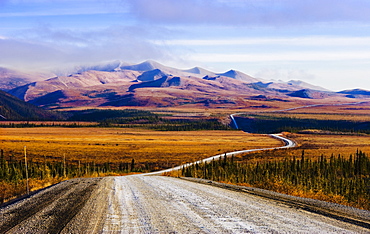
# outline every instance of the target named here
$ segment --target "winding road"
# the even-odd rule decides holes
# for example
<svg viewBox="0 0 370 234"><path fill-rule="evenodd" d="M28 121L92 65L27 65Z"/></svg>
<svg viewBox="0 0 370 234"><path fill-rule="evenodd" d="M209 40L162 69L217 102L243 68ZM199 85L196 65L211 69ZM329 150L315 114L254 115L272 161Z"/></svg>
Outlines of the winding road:
<svg viewBox="0 0 370 234"><path fill-rule="evenodd" d="M370 212L323 202L318 202L322 209L334 211L329 213L313 211L316 204L307 205L309 201L282 195L252 188L225 186L209 181L199 183L177 178L158 176L160 173L181 168L183 166L158 172L121 177L87 178L72 179L47 188L25 198L7 205L0 208L0 233L288 233L370 233ZM294 142L279 135L270 135L286 143L280 148L295 147ZM266 149L254 149L227 153L228 156L237 154ZM225 155L221 154L200 161L209 161Z"/></svg>

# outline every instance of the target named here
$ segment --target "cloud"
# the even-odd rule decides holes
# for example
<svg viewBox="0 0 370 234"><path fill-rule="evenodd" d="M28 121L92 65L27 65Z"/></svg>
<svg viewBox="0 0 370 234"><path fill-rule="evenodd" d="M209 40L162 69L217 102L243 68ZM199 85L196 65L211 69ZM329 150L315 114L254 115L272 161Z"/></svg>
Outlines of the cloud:
<svg viewBox="0 0 370 234"><path fill-rule="evenodd" d="M192 55L191 58L192 60L207 63L219 63L232 62L236 63L245 62L260 62L283 61L306 61L304 62L313 61L335 61L358 60L370 60L370 50L354 51L342 51L339 50L335 51L307 51L293 52L265 53L238 53L240 54L232 53L200 53Z"/></svg>
<svg viewBox="0 0 370 234"><path fill-rule="evenodd" d="M19 66L29 68L33 66L39 66L44 63L48 61L61 61L61 57L63 56L62 52L55 49L47 46L34 43L26 42L21 40L7 39L0 39L0 49L1 53L0 60L0 64L3 66L13 66L11 67Z"/></svg>
<svg viewBox="0 0 370 234"><path fill-rule="evenodd" d="M89 30L85 31L66 29L54 29L46 25L40 26L23 32L22 37L14 38L0 38L0 49L1 53L0 60L0 65L5 66L16 67L28 69L36 69L45 68L49 69L69 67L84 64L119 59L129 62L140 62L144 60L150 59L162 61L171 60L176 60L176 56L170 50L152 43L147 37L154 37L159 28L151 28L115 26L97 30Z"/></svg>
<svg viewBox="0 0 370 234"><path fill-rule="evenodd" d="M351 21L364 22L368 23L370 19L370 2L366 0L338 1L336 0L308 0L304 1L288 0L261 0L257 1L247 0L242 1L208 0L192 0L184 1L162 0L153 1L151 0L123 0L124 3L130 6L131 12L136 15L138 20L144 20L148 22L178 24L192 24L196 23L207 24L240 25L288 25L305 24L329 22L338 22Z"/></svg>
<svg viewBox="0 0 370 234"><path fill-rule="evenodd" d="M315 80L315 75L311 74L304 70L300 69L295 69L291 70L287 69L274 69L271 68L267 69L263 69L256 73L255 77L266 79L275 80L283 80L287 81L291 80L295 80L310 81Z"/></svg>
<svg viewBox="0 0 370 234"><path fill-rule="evenodd" d="M328 47L339 46L370 46L370 37L347 37L325 36L301 36L299 37L280 37L276 38L272 37L269 38L265 37L255 37L235 38L213 39L180 39L157 41L153 41L154 43L159 44L175 45L188 46L224 46L233 45L231 46L240 45L278 45L301 46L324 46Z"/></svg>

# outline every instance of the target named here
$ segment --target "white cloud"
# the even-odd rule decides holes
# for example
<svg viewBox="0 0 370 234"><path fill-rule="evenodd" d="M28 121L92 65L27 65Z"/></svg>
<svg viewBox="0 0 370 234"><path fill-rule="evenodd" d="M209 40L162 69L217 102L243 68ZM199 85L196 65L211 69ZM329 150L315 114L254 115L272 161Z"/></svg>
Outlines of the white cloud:
<svg viewBox="0 0 370 234"><path fill-rule="evenodd" d="M170 45L193 46L224 46L231 45L235 46L240 45L278 45L301 46L326 46L330 47L337 46L370 46L370 37L345 37L323 36L307 36L303 37L291 37L269 38L260 37L255 38L251 37L245 38L209 39L187 39L173 40L153 41L153 43L160 44Z"/></svg>
<svg viewBox="0 0 370 234"><path fill-rule="evenodd" d="M120 59L129 62L138 62L150 59L161 61L166 60L174 61L179 60L170 49L163 48L150 42L147 38L155 35L159 29L155 28L117 27L110 27L98 30L89 30L85 31L77 30L56 29L43 25L26 31L22 31L22 35L17 38L5 38L0 40L0 49L1 53L0 60L0 65L3 66L17 67L31 69L48 69L58 67L60 68L82 64L99 62L103 61Z"/></svg>
<svg viewBox="0 0 370 234"><path fill-rule="evenodd" d="M217 62L221 63L222 62L236 62L234 63L243 62L258 62L281 61L328 61L351 60L361 60L370 59L370 50L363 50L361 51L331 51L327 52L317 51L309 51L291 52L269 53L260 53L238 54L216 53L200 53L191 55L191 59L202 62L210 62L214 63Z"/></svg>
<svg viewBox="0 0 370 234"><path fill-rule="evenodd" d="M315 80L315 75L308 72L302 69L294 69L290 70L284 69L280 69L268 68L270 69L265 69L258 71L255 75L255 77L267 79L278 80L282 80L286 81L293 80L312 81Z"/></svg>

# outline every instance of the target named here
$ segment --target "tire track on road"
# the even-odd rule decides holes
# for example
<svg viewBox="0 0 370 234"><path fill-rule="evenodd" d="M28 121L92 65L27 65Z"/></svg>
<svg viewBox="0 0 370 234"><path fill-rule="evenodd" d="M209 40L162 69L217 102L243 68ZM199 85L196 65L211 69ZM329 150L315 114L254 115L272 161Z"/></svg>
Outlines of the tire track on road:
<svg viewBox="0 0 370 234"><path fill-rule="evenodd" d="M74 179L62 182L41 191L14 204L1 208L0 212L2 218L0 222L0 233L43 233L59 233L81 209L89 198L91 194L97 186L101 178L91 178L89 179Z"/></svg>

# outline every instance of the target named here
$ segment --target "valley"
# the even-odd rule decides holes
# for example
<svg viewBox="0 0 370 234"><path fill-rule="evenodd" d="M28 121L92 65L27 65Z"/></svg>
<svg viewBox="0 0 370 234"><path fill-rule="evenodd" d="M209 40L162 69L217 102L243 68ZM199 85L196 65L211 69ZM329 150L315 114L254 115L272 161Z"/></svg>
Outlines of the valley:
<svg viewBox="0 0 370 234"><path fill-rule="evenodd" d="M3 219L0 223L0 230L10 233L29 232L56 232L65 233L79 231L86 231L90 233L161 232L191 232L196 231L208 233L219 232L241 233L246 232L259 232L290 231L303 232L314 231L332 233L343 232L366 233L370 225L370 215L368 211L353 209L328 203L320 203L313 206L313 210L307 210L307 201L303 200L298 202L304 206L292 204L292 198L286 197L287 204L275 199L275 195L262 192L263 196L236 191L230 185L227 191L222 184L214 187L210 181L200 184L168 177L148 176L144 174L121 177L110 177L94 179L76 179L63 182L32 195L15 203L8 205L0 210ZM317 207L322 207L326 210L337 210L329 215L323 215Z"/></svg>
<svg viewBox="0 0 370 234"><path fill-rule="evenodd" d="M0 229L11 233L40 231L51 232L66 232L88 230L92 233L105 233L131 231L135 233L171 231L228 232L306 231L313 230L331 232L365 232L369 229L368 196L365 192L369 175L370 93L360 89L335 92L297 80L284 81L267 81L233 70L222 73L215 73L199 67L185 70L168 67L153 61L132 64L117 61L94 66L82 67L68 75L36 79L17 72L24 77L17 87L6 86L0 93L1 172L0 193L3 204L0 209L3 220ZM292 199L282 203L269 194L263 197L241 193L245 190L254 191L257 187L296 196L327 201L323 212L313 212L304 205L295 206ZM332 168L339 165L346 165L331 176L330 182L311 178L319 167ZM213 180L203 185L168 177L157 177L162 174L175 177L199 177L206 175ZM214 188L215 182L245 186L237 192ZM329 215L331 207L354 206L349 219L347 211ZM289 145L295 148L279 148L288 140L272 138L270 133L279 133L295 142ZM273 166L292 169L285 173L289 178L278 175L272 179L267 176L274 174ZM227 197L234 197L232 208L221 205L230 203ZM6 71L7 79L13 80L14 71ZM171 207L170 211L158 212L157 207ZM294 173L303 169L312 170L304 175ZM31 188L31 195L26 195L26 180ZM266 214L283 208L277 216ZM28 161L28 170L23 162L26 153ZM337 181L341 181L342 189L337 189ZM19 201L10 199L24 195ZM296 226L302 219L305 225Z"/></svg>

